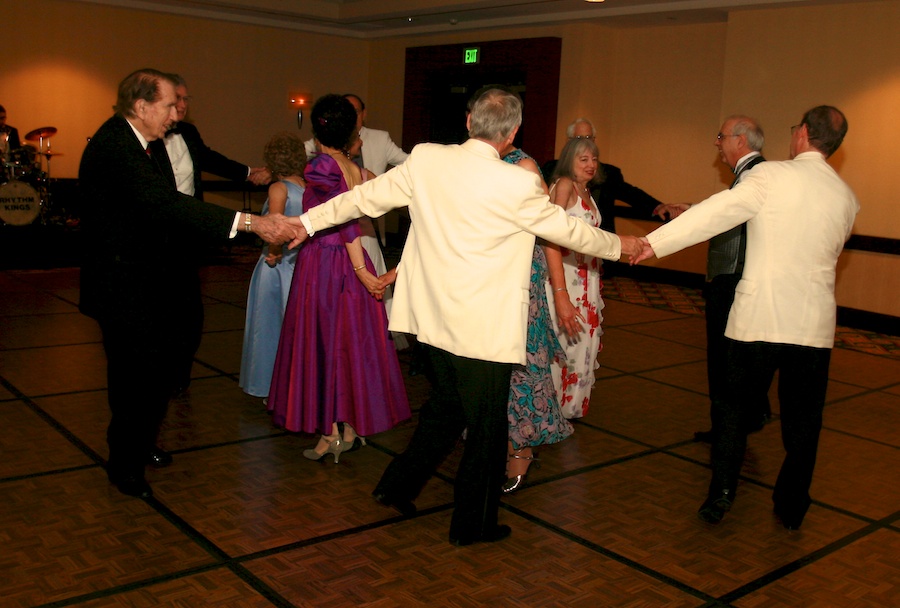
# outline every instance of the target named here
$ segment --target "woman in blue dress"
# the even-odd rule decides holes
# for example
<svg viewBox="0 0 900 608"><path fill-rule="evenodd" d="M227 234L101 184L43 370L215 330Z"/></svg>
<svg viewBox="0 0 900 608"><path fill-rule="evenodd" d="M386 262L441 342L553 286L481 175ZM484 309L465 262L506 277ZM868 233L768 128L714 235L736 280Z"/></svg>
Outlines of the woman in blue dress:
<svg viewBox="0 0 900 608"><path fill-rule="evenodd" d="M268 397L279 337L297 256L297 249L288 249L285 243L273 247L266 244L252 274L248 296L239 385L247 394L264 398ZM274 213L295 216L302 214L302 198L305 187L303 175L307 161L303 140L291 131L275 134L264 149L264 159L275 180L269 187L268 196L261 214Z"/></svg>

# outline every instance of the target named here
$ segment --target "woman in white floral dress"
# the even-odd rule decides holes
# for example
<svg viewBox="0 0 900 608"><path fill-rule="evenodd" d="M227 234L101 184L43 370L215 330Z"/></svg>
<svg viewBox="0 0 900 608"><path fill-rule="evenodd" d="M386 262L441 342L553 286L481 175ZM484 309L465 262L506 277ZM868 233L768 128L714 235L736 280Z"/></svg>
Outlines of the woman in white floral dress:
<svg viewBox="0 0 900 608"><path fill-rule="evenodd" d="M552 364L553 378L563 415L569 419L582 417L587 413L596 370L599 366L597 358L601 348L602 323L602 267L600 259L549 244L545 249L549 273L547 294L554 326L566 356L566 360ZM551 201L565 209L567 214L581 219L592 226L600 227L600 213L590 194L590 184L600 179L597 147L590 139L572 139L564 147L552 179L550 190Z"/></svg>

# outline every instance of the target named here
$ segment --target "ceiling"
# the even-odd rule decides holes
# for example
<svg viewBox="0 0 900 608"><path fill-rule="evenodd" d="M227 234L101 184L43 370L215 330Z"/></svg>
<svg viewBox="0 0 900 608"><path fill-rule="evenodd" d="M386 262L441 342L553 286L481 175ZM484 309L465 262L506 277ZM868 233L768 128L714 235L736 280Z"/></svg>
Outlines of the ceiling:
<svg viewBox="0 0 900 608"><path fill-rule="evenodd" d="M303 31L359 38L378 38L506 27L592 21L613 25L646 25L726 21L729 10L857 2L866 0L606 0L597 4L582 0L242 0L78 0L85 2Z"/></svg>

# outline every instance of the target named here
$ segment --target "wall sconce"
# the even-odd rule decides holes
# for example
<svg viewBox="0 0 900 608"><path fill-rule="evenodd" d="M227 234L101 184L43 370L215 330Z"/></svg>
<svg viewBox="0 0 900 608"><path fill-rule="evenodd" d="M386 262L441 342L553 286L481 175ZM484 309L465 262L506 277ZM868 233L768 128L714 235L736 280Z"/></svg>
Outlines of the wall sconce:
<svg viewBox="0 0 900 608"><path fill-rule="evenodd" d="M303 111L307 106L309 102L308 101L312 96L299 94L290 96L290 105L297 110L297 121L298 129L302 129L303 117Z"/></svg>

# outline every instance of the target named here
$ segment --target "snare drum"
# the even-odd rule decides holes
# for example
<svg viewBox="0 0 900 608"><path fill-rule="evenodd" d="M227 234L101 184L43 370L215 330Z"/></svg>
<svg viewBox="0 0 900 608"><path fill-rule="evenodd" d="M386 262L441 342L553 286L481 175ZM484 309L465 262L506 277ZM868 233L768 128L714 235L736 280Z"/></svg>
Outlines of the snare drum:
<svg viewBox="0 0 900 608"><path fill-rule="evenodd" d="M37 192L26 183L19 181L11 181L0 186L0 220L11 225L23 226L31 224L37 217L40 211L40 199Z"/></svg>

